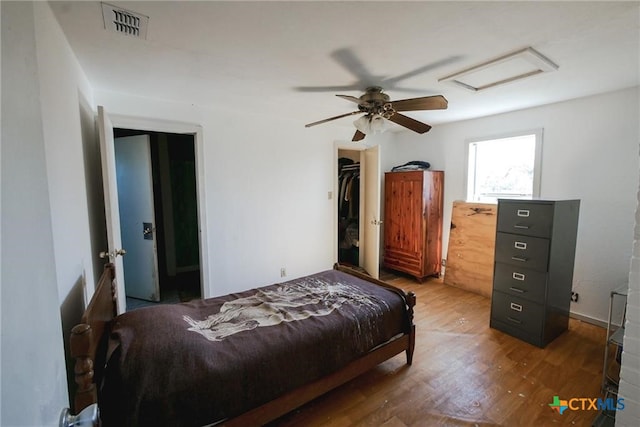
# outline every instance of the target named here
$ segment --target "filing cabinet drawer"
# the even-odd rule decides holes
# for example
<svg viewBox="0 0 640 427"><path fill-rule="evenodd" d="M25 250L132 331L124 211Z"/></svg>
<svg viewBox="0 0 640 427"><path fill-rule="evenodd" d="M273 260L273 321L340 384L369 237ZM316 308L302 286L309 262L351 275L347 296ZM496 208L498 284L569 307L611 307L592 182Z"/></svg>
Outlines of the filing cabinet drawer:
<svg viewBox="0 0 640 427"><path fill-rule="evenodd" d="M499 204L497 223L497 231L520 234L538 237L550 237L553 220L553 211L554 209L552 204L524 202L503 202Z"/></svg>
<svg viewBox="0 0 640 427"><path fill-rule="evenodd" d="M541 271L547 271L549 252L549 239L498 232L496 235L495 254L495 261L509 264L520 267Z"/></svg>
<svg viewBox="0 0 640 427"><path fill-rule="evenodd" d="M532 336L540 336L542 332L544 315L544 309L542 305L521 298L509 296L498 291L494 291L492 300L491 311L491 316L492 320L501 322Z"/></svg>
<svg viewBox="0 0 640 427"><path fill-rule="evenodd" d="M499 262L495 264L494 279L494 290L501 291L510 296L519 297L543 304L545 297L545 292L547 281L547 273L502 263Z"/></svg>

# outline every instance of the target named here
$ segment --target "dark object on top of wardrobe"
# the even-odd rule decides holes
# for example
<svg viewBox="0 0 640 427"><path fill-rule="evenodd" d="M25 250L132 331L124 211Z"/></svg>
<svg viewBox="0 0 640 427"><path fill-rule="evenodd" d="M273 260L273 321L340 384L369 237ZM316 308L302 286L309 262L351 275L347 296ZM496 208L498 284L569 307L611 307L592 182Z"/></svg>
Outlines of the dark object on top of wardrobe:
<svg viewBox="0 0 640 427"><path fill-rule="evenodd" d="M422 170L425 170L430 168L430 163L425 161L410 161L406 163L405 164L393 167L391 171L393 172L398 171Z"/></svg>

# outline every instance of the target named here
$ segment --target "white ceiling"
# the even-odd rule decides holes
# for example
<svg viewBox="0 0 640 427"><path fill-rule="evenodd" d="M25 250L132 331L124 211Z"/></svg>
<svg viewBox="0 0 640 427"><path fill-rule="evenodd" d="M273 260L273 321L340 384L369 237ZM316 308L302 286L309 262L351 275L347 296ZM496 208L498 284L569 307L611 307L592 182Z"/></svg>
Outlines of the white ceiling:
<svg viewBox="0 0 640 427"><path fill-rule="evenodd" d="M510 111L639 85L640 45L640 2L429 2L385 2L238 1L108 2L150 17L146 41L104 30L100 2L51 2L52 8L93 88L207 106L287 115L302 124L353 111L355 105L333 95L340 94L359 96L368 85L382 85L393 100L440 94L449 99L449 110L406 114L431 125ZM559 70L477 93L439 82L439 78L530 45L559 65ZM350 117L326 125L351 125ZM310 90L314 87L330 87L326 92Z"/></svg>

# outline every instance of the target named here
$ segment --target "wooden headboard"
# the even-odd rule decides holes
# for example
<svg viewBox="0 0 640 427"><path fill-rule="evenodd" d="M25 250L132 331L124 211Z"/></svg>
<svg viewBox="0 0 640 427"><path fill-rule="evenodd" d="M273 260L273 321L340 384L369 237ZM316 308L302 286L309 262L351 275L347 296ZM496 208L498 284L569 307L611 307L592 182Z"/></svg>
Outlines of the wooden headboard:
<svg viewBox="0 0 640 427"><path fill-rule="evenodd" d="M94 378L96 374L95 369L101 372L102 366L98 365L104 361L100 356L96 361L96 355L106 354L107 337L105 331L109 323L117 314L115 271L114 265L110 263L104 266L103 272L97 284L94 294L81 319L81 323L72 328L70 339L70 355L76 359L74 370L75 380L78 386L74 403L74 412L78 413L87 406L97 402L97 391ZM94 359L98 366L94 367Z"/></svg>

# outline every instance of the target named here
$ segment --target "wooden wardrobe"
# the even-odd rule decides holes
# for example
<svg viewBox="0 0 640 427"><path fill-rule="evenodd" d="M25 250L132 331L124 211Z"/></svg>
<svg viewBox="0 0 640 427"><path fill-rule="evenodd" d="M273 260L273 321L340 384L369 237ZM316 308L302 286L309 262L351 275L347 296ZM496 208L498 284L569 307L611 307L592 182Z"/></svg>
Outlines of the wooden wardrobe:
<svg viewBox="0 0 640 427"><path fill-rule="evenodd" d="M441 271L442 249L444 171L417 170L415 171L389 172L385 173L384 212L384 255L383 264L387 268L408 273L420 281L427 276L439 276Z"/></svg>

